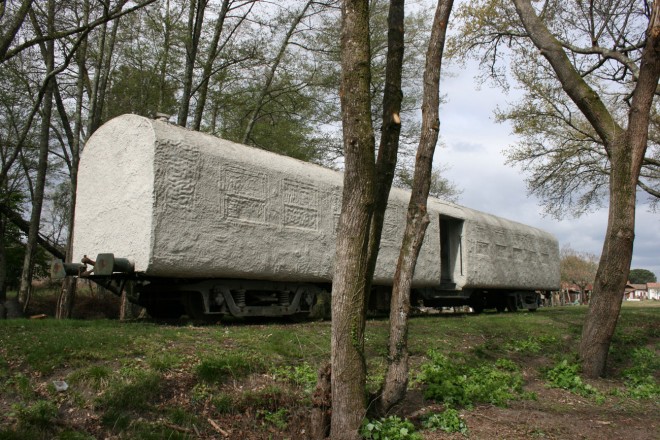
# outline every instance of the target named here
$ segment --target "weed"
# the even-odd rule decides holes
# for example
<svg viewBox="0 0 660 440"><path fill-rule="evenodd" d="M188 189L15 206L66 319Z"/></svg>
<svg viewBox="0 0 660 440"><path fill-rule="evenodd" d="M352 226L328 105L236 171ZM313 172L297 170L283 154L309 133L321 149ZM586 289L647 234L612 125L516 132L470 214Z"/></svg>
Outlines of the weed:
<svg viewBox="0 0 660 440"><path fill-rule="evenodd" d="M423 423L424 428L433 431L439 429L449 433L459 432L464 435L467 435L468 429L466 424L459 414L458 411L452 408L448 408L441 413L431 414Z"/></svg>
<svg viewBox="0 0 660 440"><path fill-rule="evenodd" d="M660 396L660 387L654 377L654 373L660 369L660 359L653 350L646 348L637 348L632 351L631 358L631 362L633 366L623 371L623 376L626 382L627 396L638 399L650 399Z"/></svg>
<svg viewBox="0 0 660 440"><path fill-rule="evenodd" d="M360 430L360 434L364 439L383 440L422 440L422 436L415 432L415 427L410 421L401 419L395 416L391 416L377 420L365 420Z"/></svg>
<svg viewBox="0 0 660 440"><path fill-rule="evenodd" d="M274 379L288 382L300 387L307 393L311 394L316 386L317 378L316 373L313 368L306 362L299 365L278 367L273 370Z"/></svg>
<svg viewBox="0 0 660 440"><path fill-rule="evenodd" d="M561 388L583 396L593 396L600 400L604 397L602 395L597 389L590 385L583 382L578 373L580 368L578 364L570 364L567 360L563 360L554 367L547 371L545 376L549 386L553 388Z"/></svg>
<svg viewBox="0 0 660 440"><path fill-rule="evenodd" d="M218 393L211 398L211 402L217 411L222 414L226 414L230 413L234 411L234 402L232 397L230 394L222 393Z"/></svg>
<svg viewBox="0 0 660 440"><path fill-rule="evenodd" d="M3 391L7 392L11 390L17 395L25 400L29 400L34 398L35 392L32 386L28 377L21 373L16 373L4 382Z"/></svg>
<svg viewBox="0 0 660 440"><path fill-rule="evenodd" d="M280 430L284 430L288 428L288 410L284 408L281 408L273 412L261 410L257 412L257 415L262 416L265 422Z"/></svg>
<svg viewBox="0 0 660 440"><path fill-rule="evenodd" d="M156 371L160 372L164 372L172 369L179 365L182 361L181 357L176 355L172 353L165 353L158 356L152 357L147 361L150 367Z"/></svg>
<svg viewBox="0 0 660 440"><path fill-rule="evenodd" d="M422 366L421 381L427 384L425 397L431 399L464 406L482 402L503 406L510 400L523 397L522 388L523 381L522 376L513 362L507 361L499 361L501 367L488 365L470 366L465 363L452 362L445 356L432 350L429 353L430 361Z"/></svg>
<svg viewBox="0 0 660 440"><path fill-rule="evenodd" d="M54 422L57 418L58 410L57 406L52 402L44 400L39 400L29 406L14 405L13 408L20 427L25 428L33 427L42 430L46 430L52 427Z"/></svg>
<svg viewBox="0 0 660 440"><path fill-rule="evenodd" d="M108 385L109 379L112 373L112 372L108 366L96 364L84 369L79 370L71 374L68 379L73 383L83 383L88 384L98 391L104 388Z"/></svg>

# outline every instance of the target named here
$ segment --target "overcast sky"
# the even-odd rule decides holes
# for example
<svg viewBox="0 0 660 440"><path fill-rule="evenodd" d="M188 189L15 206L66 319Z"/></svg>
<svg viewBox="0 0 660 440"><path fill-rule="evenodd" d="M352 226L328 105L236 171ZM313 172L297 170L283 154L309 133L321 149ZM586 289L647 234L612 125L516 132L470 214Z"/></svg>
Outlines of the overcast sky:
<svg viewBox="0 0 660 440"><path fill-rule="evenodd" d="M558 238L560 247L568 244L575 250L600 255L607 223L607 208L584 215L577 219L567 218L560 221L545 215L537 199L527 195L524 171L504 164L505 158L502 151L516 141L509 125L495 123L493 113L496 106L504 107L513 98L486 84L479 88L474 79L476 72L470 68L462 69L455 66L449 66L450 75L444 75L441 85L441 91L449 101L440 108L441 138L446 147L436 150L435 161L451 167L443 174L464 190L459 199L459 204L540 228L552 233ZM632 268L642 268L650 270L660 277L660 214L651 213L643 203L638 203L637 209L636 232Z"/></svg>

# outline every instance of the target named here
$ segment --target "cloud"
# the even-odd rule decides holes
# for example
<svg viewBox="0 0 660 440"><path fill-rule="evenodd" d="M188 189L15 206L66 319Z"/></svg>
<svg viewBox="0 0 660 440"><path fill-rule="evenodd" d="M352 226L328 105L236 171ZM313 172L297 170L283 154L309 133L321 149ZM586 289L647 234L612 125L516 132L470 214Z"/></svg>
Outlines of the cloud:
<svg viewBox="0 0 660 440"><path fill-rule="evenodd" d="M600 209L576 219L557 220L545 215L537 199L527 195L524 170L507 166L502 151L517 140L512 134L509 124L499 124L493 121L493 112L498 105L504 107L512 96L503 94L496 89L484 87L478 90L471 74L462 74L444 77L441 87L447 98L440 110L442 141L447 147L436 151L436 161L450 166L443 174L463 190L459 204L547 230L557 237L561 246L569 244L574 250L601 255L606 230L608 213L607 209ZM660 231L658 214L650 213L640 202L636 215L636 234L632 264L632 268L644 268L652 271L660 278Z"/></svg>

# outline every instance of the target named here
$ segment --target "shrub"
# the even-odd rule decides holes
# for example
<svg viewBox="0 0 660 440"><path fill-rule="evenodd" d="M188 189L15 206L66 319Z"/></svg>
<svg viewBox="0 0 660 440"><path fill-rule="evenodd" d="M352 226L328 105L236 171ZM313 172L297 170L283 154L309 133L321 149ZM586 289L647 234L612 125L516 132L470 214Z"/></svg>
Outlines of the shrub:
<svg viewBox="0 0 660 440"><path fill-rule="evenodd" d="M426 384L425 397L436 401L465 406L480 402L503 406L510 400L517 398L522 395L522 376L513 362L501 360L494 366L485 364L477 366L470 366L463 363L452 362L445 356L434 351L429 352L430 362L423 365L421 381Z"/></svg>
<svg viewBox="0 0 660 440"><path fill-rule="evenodd" d="M468 430L467 426L459 414L458 411L452 408L448 408L441 413L431 414L423 423L424 428L434 431L439 429L449 433L458 432L466 436Z"/></svg>
<svg viewBox="0 0 660 440"><path fill-rule="evenodd" d="M578 373L580 368L578 364L569 364L567 360L563 360L553 368L547 371L545 376L549 386L553 388L561 388L583 396L594 396L598 398L602 398L602 394L592 386L583 382Z"/></svg>
<svg viewBox="0 0 660 440"><path fill-rule="evenodd" d="M365 420L360 430L360 434L364 439L383 440L422 440L421 435L415 432L415 428L413 424L407 420L403 420L395 416L392 416L378 420Z"/></svg>

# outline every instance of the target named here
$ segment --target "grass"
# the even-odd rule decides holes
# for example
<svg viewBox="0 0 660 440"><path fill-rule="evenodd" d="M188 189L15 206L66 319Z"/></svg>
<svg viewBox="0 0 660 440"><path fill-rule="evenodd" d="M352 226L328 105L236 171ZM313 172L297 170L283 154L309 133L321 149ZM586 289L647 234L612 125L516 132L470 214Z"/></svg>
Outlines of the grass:
<svg viewBox="0 0 660 440"><path fill-rule="evenodd" d="M245 413L262 422L259 429L291 430L297 412L308 413L317 369L329 359L330 322L293 323L272 322L200 326L155 324L148 322L123 323L110 320L63 320L0 320L0 433L0 438L85 438L117 436L124 438L193 438L218 434L209 419ZM536 313L424 316L411 319L409 336L413 384L430 393L427 397L457 405L473 405L483 401L506 406L509 399L528 399L531 395L524 390L530 376L578 394L589 394L593 385L581 382L576 364L576 348L586 307L543 308ZM610 355L610 369L615 390L598 391L600 397L625 399L622 404L642 399L657 405L660 326L660 306L624 305ZM384 319L368 320L365 345L371 391L375 391L384 375L388 322ZM427 429L465 428L451 411L442 419L438 415ZM66 380L70 390L58 394L51 385L53 380ZM65 421L68 413L95 414L75 422ZM458 378L469 378L464 387L450 381ZM471 391L469 396L456 392Z"/></svg>

